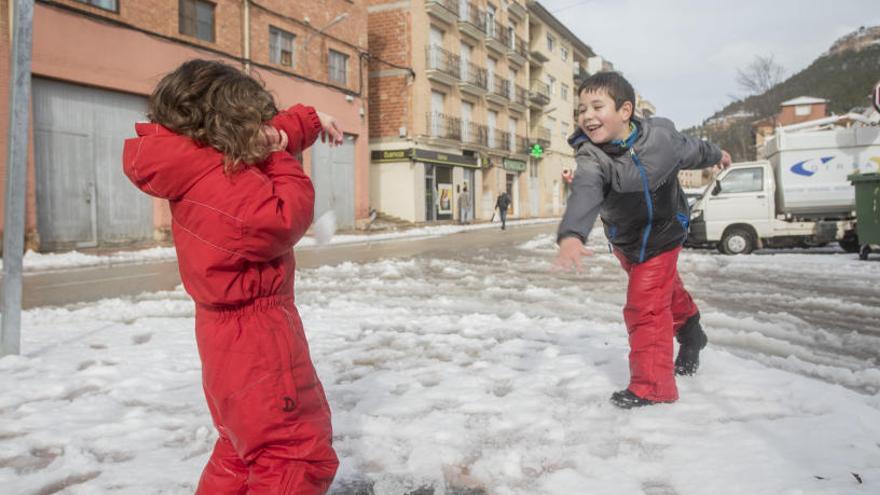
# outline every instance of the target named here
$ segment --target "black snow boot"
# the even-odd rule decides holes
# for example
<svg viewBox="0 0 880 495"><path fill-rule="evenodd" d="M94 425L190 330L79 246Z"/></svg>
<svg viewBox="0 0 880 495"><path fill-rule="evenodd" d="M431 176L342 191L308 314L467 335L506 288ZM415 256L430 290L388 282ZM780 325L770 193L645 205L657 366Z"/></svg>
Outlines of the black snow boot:
<svg viewBox="0 0 880 495"><path fill-rule="evenodd" d="M700 318L700 313L698 312L687 320L683 326L679 329L675 336L680 345L679 351L675 361L675 371L676 375L694 375L699 367L699 357L700 351L708 344L708 339L699 322Z"/></svg>
<svg viewBox="0 0 880 495"><path fill-rule="evenodd" d="M648 406L656 404L656 402L639 397L628 389L618 391L613 393L610 398L610 402L615 406L622 409L630 409L640 407Z"/></svg>

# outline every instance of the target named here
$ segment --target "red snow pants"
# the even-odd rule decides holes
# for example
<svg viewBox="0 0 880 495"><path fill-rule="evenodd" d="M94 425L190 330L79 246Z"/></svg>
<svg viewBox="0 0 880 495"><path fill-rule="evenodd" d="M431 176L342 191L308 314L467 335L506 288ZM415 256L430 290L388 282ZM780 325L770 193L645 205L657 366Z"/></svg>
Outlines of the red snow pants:
<svg viewBox="0 0 880 495"><path fill-rule="evenodd" d="M312 364L301 321L290 296L261 298L246 306L233 310L216 310L196 306L196 336L202 364L203 386L209 409L219 435L212 454L202 474L197 491L198 495L244 494L299 495L324 494L330 487L338 466L338 459L333 449L330 412L323 389Z"/></svg>
<svg viewBox="0 0 880 495"><path fill-rule="evenodd" d="M623 312L630 343L629 365L631 374L628 389L639 397L658 402L672 402L679 398L674 376L673 341L675 333L698 309L683 285L677 270L677 261L681 246L654 257L642 263L633 263L615 249L615 254L629 277L626 303Z"/></svg>

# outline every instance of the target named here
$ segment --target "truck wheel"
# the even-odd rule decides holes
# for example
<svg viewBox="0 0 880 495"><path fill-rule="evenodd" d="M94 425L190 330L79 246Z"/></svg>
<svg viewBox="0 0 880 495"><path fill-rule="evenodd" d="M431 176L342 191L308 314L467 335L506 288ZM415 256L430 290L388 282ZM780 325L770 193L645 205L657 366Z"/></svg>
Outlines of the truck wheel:
<svg viewBox="0 0 880 495"><path fill-rule="evenodd" d="M721 248L722 252L729 255L748 254L754 250L755 246L755 241L752 235L748 230L739 228L733 228L724 233L721 242Z"/></svg>
<svg viewBox="0 0 880 495"><path fill-rule="evenodd" d="M857 237L854 236L850 237L845 237L837 242L843 250L848 253L858 253L860 250L860 246Z"/></svg>
<svg viewBox="0 0 880 495"><path fill-rule="evenodd" d="M859 259L862 260L867 260L869 255L871 251L870 245L866 244L864 245L863 245L859 251Z"/></svg>

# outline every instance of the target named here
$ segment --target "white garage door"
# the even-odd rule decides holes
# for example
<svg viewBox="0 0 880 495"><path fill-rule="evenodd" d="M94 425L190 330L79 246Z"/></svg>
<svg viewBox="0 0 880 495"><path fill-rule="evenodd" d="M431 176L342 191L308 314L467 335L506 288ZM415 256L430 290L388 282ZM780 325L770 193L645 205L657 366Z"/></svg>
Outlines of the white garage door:
<svg viewBox="0 0 880 495"><path fill-rule="evenodd" d="M81 247L129 244L152 239L152 207L150 199L132 185L124 175L121 161L124 139L134 136L134 122L144 121L147 102L143 97L45 79L33 78L33 106L38 228L43 251Z"/></svg>

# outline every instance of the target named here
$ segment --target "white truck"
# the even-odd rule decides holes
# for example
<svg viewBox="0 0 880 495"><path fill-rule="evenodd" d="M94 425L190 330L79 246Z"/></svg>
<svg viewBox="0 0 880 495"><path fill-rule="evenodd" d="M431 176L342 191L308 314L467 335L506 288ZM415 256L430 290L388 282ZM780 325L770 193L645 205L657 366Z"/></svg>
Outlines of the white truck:
<svg viewBox="0 0 880 495"><path fill-rule="evenodd" d="M725 254L745 254L762 247L818 246L837 241L847 252L858 252L859 246L855 231L855 205L854 188L847 178L850 174L880 171L880 126L859 126L815 131L779 132L764 145L767 160L734 164L715 178L692 207L688 245L696 246L716 246Z"/></svg>

